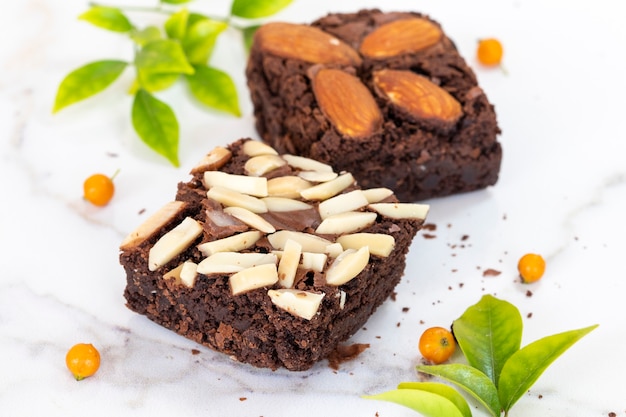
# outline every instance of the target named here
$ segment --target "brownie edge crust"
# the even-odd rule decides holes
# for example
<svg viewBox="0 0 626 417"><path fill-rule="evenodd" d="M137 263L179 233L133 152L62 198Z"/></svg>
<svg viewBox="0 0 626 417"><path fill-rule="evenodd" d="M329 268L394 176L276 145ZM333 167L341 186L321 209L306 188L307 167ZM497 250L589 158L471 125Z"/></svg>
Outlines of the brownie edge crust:
<svg viewBox="0 0 626 417"><path fill-rule="evenodd" d="M164 206L126 237L120 247L120 262L128 276L124 296L130 309L187 338L253 366L275 369L282 367L295 371L305 370L326 357L359 329L392 292L404 273L406 255L413 238L423 224L429 206L418 204L400 203L391 191L383 188L361 190L350 173L335 171L329 166L307 158L278 153L272 148L258 141L241 139L225 147L216 147L192 170L190 181L179 183L175 199Z"/></svg>
<svg viewBox="0 0 626 417"><path fill-rule="evenodd" d="M499 130L494 107L478 84L475 75L437 22L422 14L413 12L382 12L378 10L363 10L356 13L334 13L321 18L308 25L276 22L265 24L256 32L249 58L246 74L254 110L257 129L263 140L278 150L305 156L330 164L336 169L352 172L362 187L388 187L403 201L416 201L484 188L497 182L502 158L501 144L496 140Z"/></svg>

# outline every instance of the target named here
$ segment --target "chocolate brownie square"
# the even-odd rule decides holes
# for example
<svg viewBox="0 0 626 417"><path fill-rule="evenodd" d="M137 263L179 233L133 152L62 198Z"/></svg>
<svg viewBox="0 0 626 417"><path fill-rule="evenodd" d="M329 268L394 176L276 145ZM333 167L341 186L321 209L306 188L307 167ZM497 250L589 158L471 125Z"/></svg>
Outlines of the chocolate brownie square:
<svg viewBox="0 0 626 417"><path fill-rule="evenodd" d="M279 153L260 141L241 139L225 147L214 148L191 172L191 180L179 184L175 200L168 203L127 236L121 245L120 261L128 276L124 294L129 308L186 337L248 364L274 369L304 370L328 356L344 341L356 332L392 292L404 273L406 255L413 238L421 227L428 210L428 205L399 202L391 190L383 188L361 189L350 173L334 171L330 166L305 157Z"/></svg>
<svg viewBox="0 0 626 417"><path fill-rule="evenodd" d="M437 22L422 14L411 12L382 12L378 10L363 10L356 13L330 14L309 25L277 22L265 24L255 34L246 72L256 120L256 127L263 140L281 152L302 155L332 165L336 171L350 171L363 187L384 187L392 189L402 201L416 201L484 188L497 182L503 150L496 138L500 131L493 106L477 83L475 75Z"/></svg>

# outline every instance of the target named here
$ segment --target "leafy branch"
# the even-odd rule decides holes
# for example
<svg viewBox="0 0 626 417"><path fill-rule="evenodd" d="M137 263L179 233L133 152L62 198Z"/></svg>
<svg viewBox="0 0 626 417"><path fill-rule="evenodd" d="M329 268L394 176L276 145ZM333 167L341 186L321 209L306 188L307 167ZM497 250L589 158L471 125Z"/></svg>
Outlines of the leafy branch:
<svg viewBox="0 0 626 417"><path fill-rule="evenodd" d="M122 73L130 67L134 67L135 78L128 92L134 96L131 114L132 124L140 139L155 152L164 157L174 166L178 166L179 125L177 117L169 105L156 97L155 93L167 89L180 80L186 83L193 97L204 106L239 117L241 113L235 84L229 74L208 64L217 40L226 29L231 28L241 32L246 49L251 45L252 36L258 27L254 21L273 15L290 4L292 0L234 0L231 6L230 15L224 18L213 17L193 12L183 5L193 0L160 0L155 7L122 6L114 7L93 3L79 18L99 28L126 35L132 41L134 53L132 62L114 59L104 59L88 63L70 72L59 85L53 107L53 113L100 93L120 77ZM135 12L150 12L164 15L162 26L151 25L141 28L130 20L129 14ZM250 24L242 26L234 22L233 18L242 19Z"/></svg>
<svg viewBox="0 0 626 417"><path fill-rule="evenodd" d="M518 309L510 303L485 294L478 303L468 308L461 317L453 322L453 332L468 364L419 365L418 371L438 377L457 386L477 400L493 417L508 416L510 409L556 359L580 339L597 327L596 325L544 337L521 348L522 332L522 319ZM471 417L471 411L464 397L450 386L442 383L406 382L398 385L397 389L364 398L388 401L403 405L429 417Z"/></svg>

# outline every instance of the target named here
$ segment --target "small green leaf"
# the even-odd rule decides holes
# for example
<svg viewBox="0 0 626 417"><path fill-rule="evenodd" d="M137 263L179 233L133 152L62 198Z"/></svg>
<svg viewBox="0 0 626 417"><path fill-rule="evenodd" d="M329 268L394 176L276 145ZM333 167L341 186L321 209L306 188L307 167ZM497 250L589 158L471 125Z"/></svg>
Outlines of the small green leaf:
<svg viewBox="0 0 626 417"><path fill-rule="evenodd" d="M164 26L167 36L171 39L182 40L186 34L187 26L189 15L189 11L186 9L181 9L175 13L170 16L164 24Z"/></svg>
<svg viewBox="0 0 626 417"><path fill-rule="evenodd" d="M164 39L151 42L145 45L137 54L135 61L136 66L143 71L151 73L169 73L192 74L194 70L187 60L184 52L179 42L174 40L166 40Z"/></svg>
<svg viewBox="0 0 626 417"><path fill-rule="evenodd" d="M500 400L505 411L509 410L514 404L536 381L550 364L579 340L598 326L594 325L584 328L565 332L542 338L526 346L511 356L503 367L498 387Z"/></svg>
<svg viewBox="0 0 626 417"><path fill-rule="evenodd" d="M468 308L460 318L453 322L453 332L463 353L467 359L470 365L480 370L491 379L497 387L500 373L503 366L507 359L520 348L522 335L523 325L520 313L514 305L489 295L484 295L478 303Z"/></svg>
<svg viewBox="0 0 626 417"><path fill-rule="evenodd" d="M379 400L395 403L409 408L422 414L427 417L467 417L456 405L453 401L435 392L419 389L396 389L379 394L368 396L362 396L366 399Z"/></svg>
<svg viewBox="0 0 626 417"><path fill-rule="evenodd" d="M455 389L445 384L432 382L403 382L398 385L398 389L421 390L431 392L442 396L454 403L464 417L471 417L472 415L468 404L464 397Z"/></svg>
<svg viewBox="0 0 626 417"><path fill-rule="evenodd" d="M140 46L144 46L148 43L158 40L162 38L161 32L158 27L154 26L149 26L144 29L132 32L130 36L133 41Z"/></svg>
<svg viewBox="0 0 626 417"><path fill-rule="evenodd" d="M165 103L157 99L148 92L140 88L136 93L132 108L132 120L134 128L144 143L157 153L167 158L170 163L177 167L179 166L178 154L179 132L178 122L174 113L170 107Z"/></svg>
<svg viewBox="0 0 626 417"><path fill-rule="evenodd" d="M182 41L183 47L190 63L195 64L206 64L212 53L216 42L219 35L228 27L227 23L207 18L197 19L197 14L195 19L190 19L188 24L187 31Z"/></svg>
<svg viewBox="0 0 626 417"><path fill-rule="evenodd" d="M260 25L254 25L256 26L252 26L244 28L242 32L243 33L243 37L244 45L246 52L249 53L253 43L254 37L254 35L258 29L259 29Z"/></svg>
<svg viewBox="0 0 626 417"><path fill-rule="evenodd" d="M159 0L163 3L172 4L182 4L187 3L193 0Z"/></svg>
<svg viewBox="0 0 626 417"><path fill-rule="evenodd" d="M237 116L241 115L236 87L230 76L226 73L220 70L204 65L195 65L195 74L186 76L192 94L202 103L211 108L227 112Z"/></svg>
<svg viewBox="0 0 626 417"><path fill-rule="evenodd" d="M231 7L231 15L249 19L253 19L267 17L276 13L289 5L293 0L234 0L234 1Z"/></svg>
<svg viewBox="0 0 626 417"><path fill-rule="evenodd" d="M119 8L103 6L94 6L79 16L79 19L84 20L98 27L108 30L123 33L130 32L133 28L133 26L129 20Z"/></svg>
<svg viewBox="0 0 626 417"><path fill-rule="evenodd" d="M421 365L417 367L418 371L439 377L455 384L467 392L485 406L492 416L496 417L500 417L501 408L497 390L490 378L480 371L470 366L462 364L448 364L446 365L435 365L431 366Z"/></svg>
<svg viewBox="0 0 626 417"><path fill-rule="evenodd" d="M57 112L63 108L99 93L115 81L121 74L128 64L127 62L118 60L102 60L87 64L69 73L62 81L58 89L53 109L53 112Z"/></svg>
<svg viewBox="0 0 626 417"><path fill-rule="evenodd" d="M177 81L181 74L173 73L175 74L167 73L152 73L148 71L143 71L139 70L137 73L137 84L142 88L149 92L156 92L164 90L170 87Z"/></svg>

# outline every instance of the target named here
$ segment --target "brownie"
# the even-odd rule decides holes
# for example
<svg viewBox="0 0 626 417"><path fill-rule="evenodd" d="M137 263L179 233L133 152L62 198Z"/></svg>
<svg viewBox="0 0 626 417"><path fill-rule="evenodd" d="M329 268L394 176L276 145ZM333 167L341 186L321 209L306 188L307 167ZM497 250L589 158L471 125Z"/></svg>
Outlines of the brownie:
<svg viewBox="0 0 626 417"><path fill-rule="evenodd" d="M496 137L500 133L494 108L478 84L474 73L438 24L426 15L414 12L382 12L378 10L362 10L356 13L330 14L308 25L277 22L267 23L256 32L250 54L246 74L254 110L256 127L262 139L279 151L306 156L331 165L337 170L351 172L363 187L386 187L394 190L400 200L416 201L484 188L497 182L503 151Z"/></svg>
<svg viewBox="0 0 626 417"><path fill-rule="evenodd" d="M404 273L406 255L413 238L423 224L428 208L425 204L400 203L391 190L383 188L361 189L350 173L334 171L330 166L305 157L279 153L260 141L241 139L225 147L216 147L192 170L189 181L179 183L175 199L165 205L125 238L120 247L120 262L128 276L124 296L130 309L187 338L253 366L275 369L282 367L295 371L305 370L329 355L360 328L393 291Z"/></svg>

